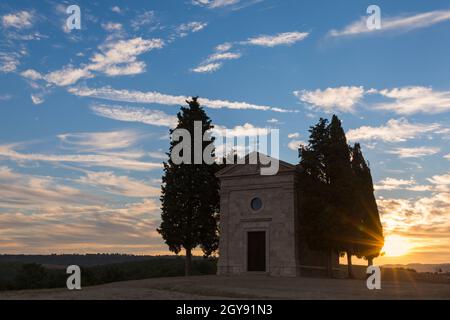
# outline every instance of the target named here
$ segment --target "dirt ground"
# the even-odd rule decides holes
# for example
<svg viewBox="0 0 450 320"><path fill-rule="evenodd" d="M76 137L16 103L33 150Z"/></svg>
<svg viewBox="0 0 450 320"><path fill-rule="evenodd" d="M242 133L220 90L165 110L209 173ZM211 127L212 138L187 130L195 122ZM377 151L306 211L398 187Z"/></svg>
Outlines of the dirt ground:
<svg viewBox="0 0 450 320"><path fill-rule="evenodd" d="M365 281L361 280L302 278L279 278L253 275L235 277L209 276L159 278L133 281L119 282L98 286L84 288L80 291L70 291L63 289L24 291L0 292L0 300L9 299L76 299L88 300L109 299L145 299L150 300L157 299L161 300L168 299L193 300L202 299L446 299L450 299L450 284L441 284L418 282L404 282L382 281L382 290L368 290Z"/></svg>

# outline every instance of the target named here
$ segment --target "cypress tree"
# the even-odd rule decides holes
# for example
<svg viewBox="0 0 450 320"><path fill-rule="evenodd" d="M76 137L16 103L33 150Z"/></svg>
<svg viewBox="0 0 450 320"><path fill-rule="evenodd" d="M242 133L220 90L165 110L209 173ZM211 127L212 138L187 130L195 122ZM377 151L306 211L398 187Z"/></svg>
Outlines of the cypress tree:
<svg viewBox="0 0 450 320"><path fill-rule="evenodd" d="M300 211L301 238L305 241L310 249L322 251L327 253L327 276L332 277L332 270L331 259L333 252L336 252L336 243L334 240L338 233L338 221L332 206L330 205L331 197L330 177L327 165L327 161L329 144L329 135L328 120L321 118L317 124L309 129L310 137L308 142L308 146L303 146L299 152L299 155L301 159L300 164L303 170L299 182L299 190L301 194L299 203Z"/></svg>
<svg viewBox="0 0 450 320"><path fill-rule="evenodd" d="M352 149L352 166L355 176L355 184L358 191L356 198L356 207L355 205L356 215L359 215L361 223L359 232L360 232L359 238L358 255L367 259L369 265L372 265L373 258L378 257L384 244L383 230L377 205L374 192L373 182L370 169L368 164L365 160L361 150L360 144L356 143Z"/></svg>
<svg viewBox="0 0 450 320"><path fill-rule="evenodd" d="M351 164L351 153L341 122L336 115L333 115L332 120L328 128L330 137L328 146L327 165L330 178L330 204L334 213L337 218L337 227L339 230L335 238L335 250L341 253L345 252L347 256L348 273L350 278L353 277L351 256L356 253L356 244L359 233L360 220L354 209L356 193L355 179Z"/></svg>
<svg viewBox="0 0 450 320"><path fill-rule="evenodd" d="M167 163L164 163L164 171L161 201L162 205L161 224L157 230L162 236L171 251L177 254L184 248L186 253L186 265L185 274L190 276L192 251L197 247L201 248L206 257L218 249L219 193L219 182L215 175L218 169L217 163L207 164L202 157L202 164L194 164L194 155L191 151L191 164L186 163L176 164L172 161L172 154L174 147L178 142L171 140ZM202 127L202 136L196 139L202 139L204 133L212 129L211 121L197 101L197 96L190 101L186 101L190 107L182 107L178 115L178 123L176 129L186 129L190 134L191 138L190 145L194 146L194 121L201 121ZM202 141L202 155L206 147L213 157L215 149L207 147L215 142L212 136L207 141ZM171 135L175 130L170 130ZM194 147L190 148L194 152Z"/></svg>

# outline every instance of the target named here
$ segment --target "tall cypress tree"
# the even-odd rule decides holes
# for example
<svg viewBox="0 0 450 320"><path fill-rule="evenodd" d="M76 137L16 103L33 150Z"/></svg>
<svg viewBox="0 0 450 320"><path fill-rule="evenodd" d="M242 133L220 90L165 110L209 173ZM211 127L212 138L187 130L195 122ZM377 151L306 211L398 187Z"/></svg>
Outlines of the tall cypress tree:
<svg viewBox="0 0 450 320"><path fill-rule="evenodd" d="M218 249L219 193L219 182L215 175L218 168L216 163L208 164L202 159L202 164L194 164L194 121L201 121L202 127L202 137L195 137L202 140L202 154L209 145L214 143L213 136L203 141L203 134L213 128L211 121L197 101L197 96L190 101L186 101L190 107L181 107L181 112L177 113L178 123L176 129L185 129L190 133L191 139L190 144L192 148L190 164L186 163L177 164L172 161L172 153L174 148L179 142L171 141L168 155L170 159L164 165L164 171L161 200L162 204L161 225L157 230L162 236L171 251L177 254L184 248L186 252L186 265L185 272L187 276L191 274L191 258L193 249L200 247L206 256L210 255ZM214 148L208 148L210 154L214 157ZM175 130L170 130L171 135Z"/></svg>
<svg viewBox="0 0 450 320"><path fill-rule="evenodd" d="M374 192L373 182L369 166L365 160L361 150L360 144L356 143L352 149L352 168L355 175L355 185L358 191L355 201L355 214L360 217L361 224L360 227L359 243L357 253L359 257L364 257L368 260L368 264L372 265L373 258L378 257L384 244L383 230L377 205Z"/></svg>
<svg viewBox="0 0 450 320"><path fill-rule="evenodd" d="M356 254L356 244L361 223L359 216L354 211L356 192L355 178L351 163L351 154L341 122L336 115L333 115L332 120L328 128L330 137L328 148L327 162L327 166L330 178L330 204L338 220L339 233L334 240L336 249L341 253L345 252L347 256L348 270L349 277L353 277L351 256Z"/></svg>
<svg viewBox="0 0 450 320"><path fill-rule="evenodd" d="M327 269L327 276L332 277L332 266L331 262L332 254L337 251L335 239L339 231L339 221L334 209L330 204L332 198L331 194L330 177L328 165L328 156L330 139L328 123L328 120L321 118L317 124L309 129L310 137L308 142L308 146L303 146L299 153L301 159L300 164L303 169L299 182L299 190L302 195L299 202L300 212L301 237L307 244L310 249L326 252L328 257L326 265Z"/></svg>

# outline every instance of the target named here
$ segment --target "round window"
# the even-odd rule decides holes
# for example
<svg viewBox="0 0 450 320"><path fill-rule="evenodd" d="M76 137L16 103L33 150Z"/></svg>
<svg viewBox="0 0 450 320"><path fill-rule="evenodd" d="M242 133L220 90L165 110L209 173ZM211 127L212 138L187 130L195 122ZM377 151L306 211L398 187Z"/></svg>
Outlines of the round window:
<svg viewBox="0 0 450 320"><path fill-rule="evenodd" d="M262 207L262 200L260 198L256 197L257 198L253 198L251 202L251 208L256 211L260 210Z"/></svg>

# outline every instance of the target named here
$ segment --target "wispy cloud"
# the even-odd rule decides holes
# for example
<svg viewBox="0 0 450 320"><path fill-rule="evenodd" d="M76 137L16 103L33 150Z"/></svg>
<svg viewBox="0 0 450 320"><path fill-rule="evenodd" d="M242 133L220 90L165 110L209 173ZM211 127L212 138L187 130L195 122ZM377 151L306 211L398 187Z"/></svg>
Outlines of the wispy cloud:
<svg viewBox="0 0 450 320"><path fill-rule="evenodd" d="M211 73L216 71L220 69L223 65L223 61L228 60L235 60L241 58L241 53L235 52L228 52L232 47L232 45L228 43L217 46L216 49L215 47L216 52L207 57L204 61L200 63L200 65L190 70L196 73Z"/></svg>
<svg viewBox="0 0 450 320"><path fill-rule="evenodd" d="M427 133L438 133L442 129L442 125L435 123L428 124L414 123L410 123L406 118L402 118L398 119L390 119L386 124L377 127L365 126L355 129L351 129L346 133L348 140L353 141L362 141L379 140L387 142L401 142L413 139Z"/></svg>
<svg viewBox="0 0 450 320"><path fill-rule="evenodd" d="M64 163L69 163L89 167L104 167L127 170L138 171L145 171L157 169L161 169L162 164L143 161L136 159L135 154L127 155L126 153L104 154L93 153L87 154L55 154L33 153L21 153L16 150L21 145L0 145L0 159L4 159L20 163L35 162Z"/></svg>
<svg viewBox="0 0 450 320"><path fill-rule="evenodd" d="M91 132L73 133L61 134L57 136L64 147L75 148L79 151L85 152L107 150L124 149L133 146L140 138L140 133L135 130L119 130L121 131L98 132Z"/></svg>
<svg viewBox="0 0 450 320"><path fill-rule="evenodd" d="M388 153L396 155L400 157L401 158L420 158L426 156L433 155L439 152L440 152L440 148L434 147L413 147L409 148L403 147L405 148L396 148L392 150L388 151Z"/></svg>
<svg viewBox="0 0 450 320"><path fill-rule="evenodd" d="M331 30L329 33L330 36L335 37L352 36L370 34L374 34L392 31L408 31L420 28L428 27L445 21L450 20L450 10L438 10L412 15L404 15L392 17L382 17L381 25L381 29L370 30L366 25L367 17L363 17L340 30Z"/></svg>
<svg viewBox="0 0 450 320"><path fill-rule="evenodd" d="M84 176L77 180L79 183L97 187L101 190L121 196L132 197L140 197L144 198L160 196L161 189L147 184L145 182L133 179L127 176L119 176L110 171L106 172L89 172Z"/></svg>
<svg viewBox="0 0 450 320"><path fill-rule="evenodd" d="M192 32L193 33L198 32L204 29L204 28L209 24L205 22L193 21L188 23L184 23L179 26L178 26L176 30L179 37L184 37L188 35L188 34Z"/></svg>
<svg viewBox="0 0 450 320"><path fill-rule="evenodd" d="M164 42L160 39L144 39L139 37L133 39L108 42L99 47L100 51L92 56L89 64L78 67L69 64L60 69L44 75L33 69L27 70L21 74L24 77L33 80L44 80L49 83L58 86L67 86L75 84L80 80L94 77L93 72L99 72L109 76L117 76L138 74L146 71L146 63L137 59L139 55L155 49L159 49L164 46Z"/></svg>
<svg viewBox="0 0 450 320"><path fill-rule="evenodd" d="M184 105L187 98L187 96L177 96L169 95L157 92L146 92L114 89L107 87L93 89L89 88L76 87L74 88L69 88L68 91L73 94L78 96L95 98L113 101L127 102L136 103L157 104L177 106ZM199 98L199 102L205 107L209 108L218 109L224 108L231 109L245 109L265 111L284 112L290 112L290 110L277 107L273 107L264 105L257 105L245 102L234 102L226 100L213 100L206 98Z"/></svg>
<svg viewBox="0 0 450 320"><path fill-rule="evenodd" d="M215 52L209 56L196 67L190 70L197 73L211 73L218 70L223 66L223 62L227 60L233 60L240 59L243 55L239 52L229 52L233 47L240 46L252 45L266 47L273 47L281 45L291 45L306 38L309 33L301 32L287 32L283 33L280 33L276 35L263 35L256 37L247 39L246 41L231 43L229 42L223 43L215 47Z"/></svg>
<svg viewBox="0 0 450 320"><path fill-rule="evenodd" d="M416 181L413 179L405 180L407 179L400 179L388 177L378 182L374 187L374 189L378 191L385 190L393 190L402 189L414 186L416 185Z"/></svg>
<svg viewBox="0 0 450 320"><path fill-rule="evenodd" d="M220 69L222 65L222 63L210 63L206 64L202 64L190 70L193 72L198 73L211 73Z"/></svg>
<svg viewBox="0 0 450 320"><path fill-rule="evenodd" d="M309 34L308 32L299 32L290 32L280 33L276 35L263 35L252 38L250 38L241 44L260 46L267 47L273 47L283 45L291 45L295 43L303 40L307 38Z"/></svg>
<svg viewBox="0 0 450 320"><path fill-rule="evenodd" d="M13 52L0 52L0 72L5 73L10 73L16 71L17 69L20 64L20 59L23 55L21 53Z"/></svg>
<svg viewBox="0 0 450 320"><path fill-rule="evenodd" d="M33 16L32 12L26 11L18 11L18 12L7 14L1 17L3 27L6 28L10 28L23 29L32 27L33 23Z"/></svg>
<svg viewBox="0 0 450 320"><path fill-rule="evenodd" d="M211 9L226 7L232 5L234 5L240 2L240 0L192 0L192 2L194 5L198 5L207 7Z"/></svg>
<svg viewBox="0 0 450 320"><path fill-rule="evenodd" d="M428 87L406 87L380 90L379 94L387 98L394 99L394 102L379 103L374 105L375 108L395 112L399 114L407 114L422 113L435 114L450 111L450 91L436 91Z"/></svg>
<svg viewBox="0 0 450 320"><path fill-rule="evenodd" d="M100 116L111 119L120 121L133 122L137 122L156 126L160 126L175 127L177 123L177 117L164 113L163 111L143 108L124 106L96 105L90 107L94 113Z"/></svg>
<svg viewBox="0 0 450 320"><path fill-rule="evenodd" d="M136 31L140 30L143 27L150 27L148 26L154 27L159 24L156 16L155 11L149 10L150 11L145 11L141 13L140 13L132 20L131 24L132 28Z"/></svg>

